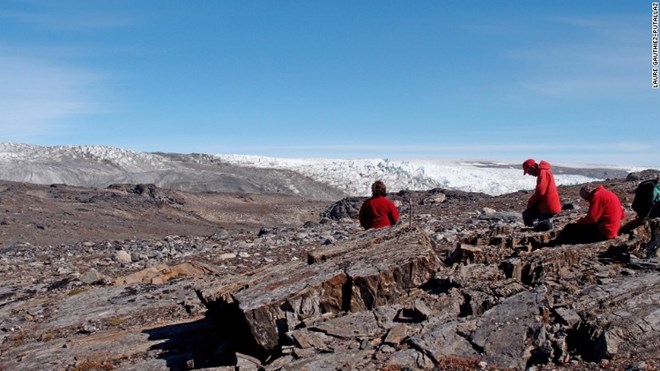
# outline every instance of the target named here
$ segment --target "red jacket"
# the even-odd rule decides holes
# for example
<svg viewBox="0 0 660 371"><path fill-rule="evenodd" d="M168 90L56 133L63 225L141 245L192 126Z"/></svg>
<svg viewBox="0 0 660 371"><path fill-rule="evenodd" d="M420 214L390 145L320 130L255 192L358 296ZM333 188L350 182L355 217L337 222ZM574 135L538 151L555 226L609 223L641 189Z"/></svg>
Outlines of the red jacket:
<svg viewBox="0 0 660 371"><path fill-rule="evenodd" d="M395 224L399 221L399 212L395 205L387 198L380 196L375 196L366 200L361 207L359 214L360 225L366 229L388 227Z"/></svg>
<svg viewBox="0 0 660 371"><path fill-rule="evenodd" d="M578 224L597 224L598 231L603 236L609 239L616 237L620 229L621 221L625 217L625 212L621 205L620 201L617 195L601 186L599 186L592 192L590 200L590 206L586 216L577 221Z"/></svg>
<svg viewBox="0 0 660 371"><path fill-rule="evenodd" d="M548 162L541 160L539 164L539 169L537 177L537 182L535 192L528 201L528 208L535 207L540 214L553 215L559 213L561 210L561 203L557 188L555 183L554 176L550 170L552 166Z"/></svg>

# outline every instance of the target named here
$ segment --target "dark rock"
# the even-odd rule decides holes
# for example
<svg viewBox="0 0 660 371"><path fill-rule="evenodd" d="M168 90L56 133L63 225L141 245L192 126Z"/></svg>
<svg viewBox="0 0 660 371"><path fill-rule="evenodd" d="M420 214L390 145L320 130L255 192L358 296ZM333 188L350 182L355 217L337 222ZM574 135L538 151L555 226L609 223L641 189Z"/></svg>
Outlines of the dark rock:
<svg viewBox="0 0 660 371"><path fill-rule="evenodd" d="M347 197L337 202L332 205L327 209L321 213L321 217L331 219L337 221L345 218L358 219L359 215L359 211L361 206L365 199L364 197Z"/></svg>
<svg viewBox="0 0 660 371"><path fill-rule="evenodd" d="M316 227L319 223L317 223L312 221L308 221L303 224L303 228L312 228Z"/></svg>
<svg viewBox="0 0 660 371"><path fill-rule="evenodd" d="M630 357L636 355L650 356L657 355L657 345L660 340L660 333L656 325L660 322L660 313L657 308L660 301L660 276L655 272L636 275L625 279L617 279L606 285L592 285L585 288L578 294L578 299L574 301L575 310L579 313L582 319L577 330L581 346L580 350L587 359L599 360L604 358L619 357ZM608 310L617 307L615 311Z"/></svg>
<svg viewBox="0 0 660 371"><path fill-rule="evenodd" d="M537 232L544 231L549 231L553 229L553 223L551 219L547 219L547 220L540 221L534 226L533 230Z"/></svg>
<svg viewBox="0 0 660 371"><path fill-rule="evenodd" d="M444 193L438 193L431 196L422 199L419 203L421 205L431 205L440 204L446 201L447 197Z"/></svg>
<svg viewBox="0 0 660 371"><path fill-rule="evenodd" d="M388 358L384 362L386 369L398 370L417 369L421 369L425 370L434 369L434 364L425 354L414 349L405 349L394 353Z"/></svg>
<svg viewBox="0 0 660 371"><path fill-rule="evenodd" d="M411 337L410 342L414 348L431 357L436 364L440 364L445 357L451 357L468 358L476 356L480 353L480 349L475 349L464 334L468 333L473 330L475 325L474 321L467 322L451 321L450 322L440 323L434 325L424 334Z"/></svg>
<svg viewBox="0 0 660 371"><path fill-rule="evenodd" d="M80 281L86 284L93 284L99 282L100 282L106 278L106 276L105 276L94 269L91 269L79 277Z"/></svg>
<svg viewBox="0 0 660 371"><path fill-rule="evenodd" d="M258 233L258 236L261 237L268 234L272 233L273 232L269 229L265 228L261 228Z"/></svg>
<svg viewBox="0 0 660 371"><path fill-rule="evenodd" d="M414 316L419 318L423 321L428 319L429 318L433 315L433 312L427 305L424 301L418 298L414 300L412 310Z"/></svg>
<svg viewBox="0 0 660 371"><path fill-rule="evenodd" d="M539 334L545 325L543 315L549 311L549 304L545 287L541 286L534 290L523 292L505 300L501 303L486 312L477 320L476 329L470 336L471 341L483 354L483 360L490 364L504 368L524 369L531 356L531 352L534 348L533 344L537 342Z"/></svg>
<svg viewBox="0 0 660 371"><path fill-rule="evenodd" d="M373 314L369 311L364 311L317 323L311 329L322 332L331 336L344 339L349 339L368 338L372 339L384 332L379 327Z"/></svg>
<svg viewBox="0 0 660 371"><path fill-rule="evenodd" d="M660 178L660 170L652 169L647 169L642 171L629 173L626 177L626 181L635 181L637 182L646 180L650 180Z"/></svg>
<svg viewBox="0 0 660 371"><path fill-rule="evenodd" d="M558 317L564 323L570 328L574 328L580 323L581 319L577 312L569 308L558 307L560 308L555 308L555 313Z"/></svg>
<svg viewBox="0 0 660 371"><path fill-rule="evenodd" d="M288 335L295 341L296 346L302 349L313 348L320 352L330 352L333 350L329 345L330 341L329 340L328 335L322 332L310 331L306 329L292 330Z"/></svg>
<svg viewBox="0 0 660 371"><path fill-rule="evenodd" d="M398 346L407 338L410 331L409 327L405 323L400 323L389 329L383 341L384 343L393 345Z"/></svg>
<svg viewBox="0 0 660 371"><path fill-rule="evenodd" d="M501 268L504 272L507 278L510 278L520 282L522 279L522 263L520 258L514 257L503 261L500 265Z"/></svg>
<svg viewBox="0 0 660 371"><path fill-rule="evenodd" d="M522 217L521 213L517 212L494 212L490 213L485 213L481 214L478 218L482 220L493 220L498 221L515 222L522 221Z"/></svg>
<svg viewBox="0 0 660 371"><path fill-rule="evenodd" d="M218 229L214 234L209 237L210 240L217 241L222 241L226 240L231 237L230 236L229 232L227 230L223 229Z"/></svg>
<svg viewBox="0 0 660 371"><path fill-rule="evenodd" d="M292 370L308 371L323 370L353 370L370 369L372 350L349 350L339 353L322 353L312 357L305 357L288 363L281 369Z"/></svg>

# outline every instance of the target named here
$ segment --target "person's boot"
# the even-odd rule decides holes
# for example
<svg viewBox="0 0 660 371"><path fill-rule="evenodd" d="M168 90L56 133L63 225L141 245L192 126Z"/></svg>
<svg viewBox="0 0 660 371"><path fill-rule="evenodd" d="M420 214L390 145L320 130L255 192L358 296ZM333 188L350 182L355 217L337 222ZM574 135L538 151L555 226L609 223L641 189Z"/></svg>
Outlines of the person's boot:
<svg viewBox="0 0 660 371"><path fill-rule="evenodd" d="M548 231L553 229L553 224L551 219L547 219L545 220L539 221L534 228L534 231Z"/></svg>

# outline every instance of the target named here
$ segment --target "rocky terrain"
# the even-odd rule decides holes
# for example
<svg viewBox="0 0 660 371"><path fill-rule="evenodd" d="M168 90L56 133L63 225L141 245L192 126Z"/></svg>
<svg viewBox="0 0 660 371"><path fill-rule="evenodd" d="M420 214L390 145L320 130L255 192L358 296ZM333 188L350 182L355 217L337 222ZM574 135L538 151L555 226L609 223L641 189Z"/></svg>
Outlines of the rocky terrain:
<svg viewBox="0 0 660 371"><path fill-rule="evenodd" d="M390 229L361 231L355 217L363 198L346 198L339 201L310 201L295 196L236 193L192 193L165 189L147 184L115 184L103 189L0 181L0 370L150 370L167 369L270 370L537 369L587 369L650 370L660 368L660 267L657 256L660 239L660 219L636 222L630 206L640 175L600 182L620 195L627 213L625 230L615 240L583 245L547 246L562 226L583 216L588 206L578 196L579 186L561 186L562 202L573 205L555 218L553 231L538 231L523 226L519 215L531 193L523 191L497 196L440 189L390 194L401 211L402 223Z"/></svg>

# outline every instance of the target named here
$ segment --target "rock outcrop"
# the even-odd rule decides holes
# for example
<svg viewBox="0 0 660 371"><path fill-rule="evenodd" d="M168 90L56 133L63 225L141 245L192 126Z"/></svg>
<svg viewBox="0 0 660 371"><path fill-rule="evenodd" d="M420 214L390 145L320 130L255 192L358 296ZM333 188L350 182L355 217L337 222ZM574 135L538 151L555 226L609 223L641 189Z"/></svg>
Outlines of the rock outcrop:
<svg viewBox="0 0 660 371"><path fill-rule="evenodd" d="M561 227L581 217L586 207L565 210L553 220L556 229L539 231L523 226L513 211L524 206L525 194L494 196L435 190L393 195L414 211L402 214L402 224L389 229L362 231L354 218L318 219L318 204L313 219L298 224L265 223L254 229L215 226L203 235L163 235L159 237L106 240L89 238L75 243L41 244L6 242L0 248L0 369L221 369L289 370L346 369L598 369L653 369L659 367L660 286L660 219L627 222L619 237L594 244L549 246ZM135 226L137 214L156 220L180 219L193 224L205 212L187 209L201 203L202 196L186 194L184 204L156 203L151 196L118 190L76 191L77 201L65 194L66 187L38 189L11 184L0 199L11 223L45 215L48 197L58 197L70 205L63 217L72 225L79 214L68 211L122 202L114 213L130 216L127 226ZM11 242L30 232L41 233L42 229L0 223L0 230ZM625 202L635 184L621 181L607 183ZM254 209L256 198L231 196L229 202ZM561 189L566 198L576 197L579 187Z"/></svg>
<svg viewBox="0 0 660 371"><path fill-rule="evenodd" d="M202 300L219 318L231 318L231 322L244 323L247 341L255 346L258 355L263 358L279 349L281 338L291 329L297 328L327 315L336 315L343 312L358 312L397 302L407 295L408 291L425 283L432 277L441 263L433 251L429 240L422 233L400 230L395 236L376 244L367 243L367 247L349 245L340 257L310 264L294 262L262 270L248 277L237 286L237 281L212 291L208 289L198 291Z"/></svg>
<svg viewBox="0 0 660 371"><path fill-rule="evenodd" d="M228 285L200 293L212 316L245 325L244 333L252 334L242 345L241 352L251 353L263 360L265 369L309 368L323 364L327 367L342 367L348 354L365 368L403 366L429 369L455 363L467 367L489 365L499 369L523 369L535 364L570 365L569 360L576 356L587 361L622 358L657 358L659 312L657 308L660 276L656 270L626 268L602 263L612 251L629 242L622 239L590 245L550 248L499 250L507 259L487 264L451 261L449 266L439 263L442 256L427 246L427 237L419 230L400 229L390 235L373 236L370 243L354 244L313 251L307 265L300 263L256 273L240 287ZM649 244L660 230L656 221L649 221L640 229L656 231L643 236L639 244ZM232 305L234 312L214 310Z"/></svg>

